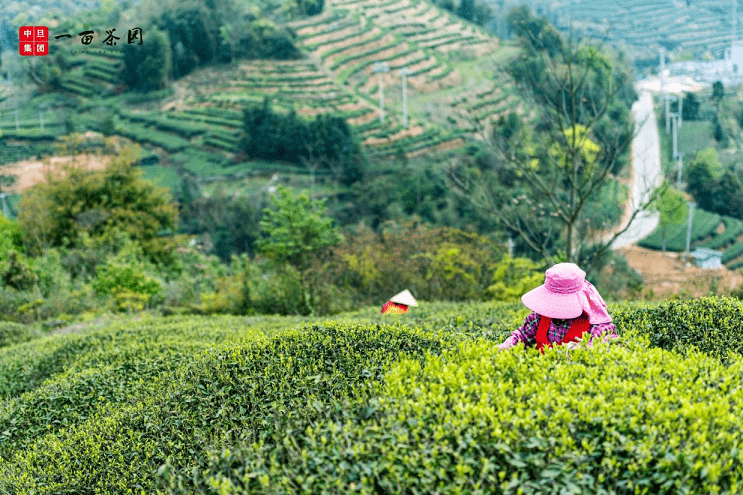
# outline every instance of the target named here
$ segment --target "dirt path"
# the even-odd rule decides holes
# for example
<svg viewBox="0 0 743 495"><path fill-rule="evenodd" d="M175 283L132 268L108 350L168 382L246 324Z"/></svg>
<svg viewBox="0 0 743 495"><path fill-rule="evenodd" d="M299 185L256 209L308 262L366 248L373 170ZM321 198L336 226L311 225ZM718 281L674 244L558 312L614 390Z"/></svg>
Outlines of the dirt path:
<svg viewBox="0 0 743 495"><path fill-rule="evenodd" d="M726 295L733 289L743 285L743 274L737 271L732 271L724 267L719 269L703 269L681 259L679 253L666 252L665 254L659 251L642 248L638 246L628 246L616 251L626 258L630 267L639 272L643 277L645 294L652 293L654 299L665 299L686 290L691 297L702 297L710 294L710 286L717 279L717 295Z"/></svg>
<svg viewBox="0 0 743 495"><path fill-rule="evenodd" d="M68 164L72 164L76 167L81 167L91 171L94 170L102 170L110 161L112 157L106 155L84 154L80 154L75 157L73 163L73 156L56 156L42 160L27 160L16 162L12 164L0 166L0 174L5 175L12 175L16 177L15 183L6 189L8 193L21 193L39 183L44 182L46 173L52 171L56 177L56 173L61 173L63 165Z"/></svg>

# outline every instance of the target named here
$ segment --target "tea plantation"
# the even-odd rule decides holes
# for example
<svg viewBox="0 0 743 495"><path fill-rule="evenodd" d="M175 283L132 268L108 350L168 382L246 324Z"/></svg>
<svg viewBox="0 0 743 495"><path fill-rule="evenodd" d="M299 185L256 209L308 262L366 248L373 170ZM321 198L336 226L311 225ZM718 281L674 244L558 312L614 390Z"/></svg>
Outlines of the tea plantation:
<svg viewBox="0 0 743 495"><path fill-rule="evenodd" d="M198 494L291 493L740 493L743 474L741 415L743 411L743 304L736 299L717 297L683 301L609 303L620 341L565 353L551 349L544 355L516 347L500 354L496 347L529 313L520 303L475 304L425 303L405 315L381 316L377 307L326 319L275 317L120 317L80 331L48 335L16 325L0 324L0 446L0 493L69 494L127 493Z"/></svg>

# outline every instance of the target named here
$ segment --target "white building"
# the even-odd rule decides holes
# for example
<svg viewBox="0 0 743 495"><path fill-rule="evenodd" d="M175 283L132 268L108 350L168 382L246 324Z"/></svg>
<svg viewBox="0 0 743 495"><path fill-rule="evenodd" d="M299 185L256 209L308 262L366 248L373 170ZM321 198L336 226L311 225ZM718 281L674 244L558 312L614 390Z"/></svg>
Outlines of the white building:
<svg viewBox="0 0 743 495"><path fill-rule="evenodd" d="M721 268L722 264L721 260L722 256L721 252L701 247L694 250L691 254L695 264L700 267L706 269L712 269Z"/></svg>

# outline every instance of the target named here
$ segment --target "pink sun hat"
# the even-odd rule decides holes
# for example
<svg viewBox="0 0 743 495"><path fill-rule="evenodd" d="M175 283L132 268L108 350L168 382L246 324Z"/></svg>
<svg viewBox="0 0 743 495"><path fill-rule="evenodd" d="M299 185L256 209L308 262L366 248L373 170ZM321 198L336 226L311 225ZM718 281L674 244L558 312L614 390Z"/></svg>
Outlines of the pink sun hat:
<svg viewBox="0 0 743 495"><path fill-rule="evenodd" d="M608 313L606 303L592 284L585 279L585 272L573 263L559 263L548 269L545 274L545 283L523 295L521 299L524 305L529 309L539 314L550 318L563 319L577 318L584 312L588 314L590 324L608 323L612 321Z"/></svg>

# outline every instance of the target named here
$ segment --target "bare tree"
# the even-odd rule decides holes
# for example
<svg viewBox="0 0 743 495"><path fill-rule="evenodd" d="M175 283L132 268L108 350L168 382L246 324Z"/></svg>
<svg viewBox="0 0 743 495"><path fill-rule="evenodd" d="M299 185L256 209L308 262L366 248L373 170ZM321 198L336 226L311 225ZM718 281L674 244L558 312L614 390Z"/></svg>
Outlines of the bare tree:
<svg viewBox="0 0 743 495"><path fill-rule="evenodd" d="M457 192L470 200L475 206L491 213L508 229L518 234L530 248L542 255L549 264L555 263L556 245L550 245L556 228L565 235L565 256L567 261L581 263L587 273L591 271L614 240L628 228L629 224L607 242L594 242L602 225L595 220L584 218L583 211L590 198L596 196L636 134L632 118L624 118L620 98L631 84L630 74L601 51L603 43L593 44L575 40L572 34L563 43L561 39L547 50L543 38L528 31L522 38L526 54L507 70L517 81L517 87L528 109L535 111L539 122L534 130L522 125L509 133L487 121L480 120L472 113L467 116L492 154L492 170L481 171L458 161L447 168L447 174ZM629 223L653 201L654 196L644 204L635 205ZM501 184L504 174L511 174L512 188Z"/></svg>

